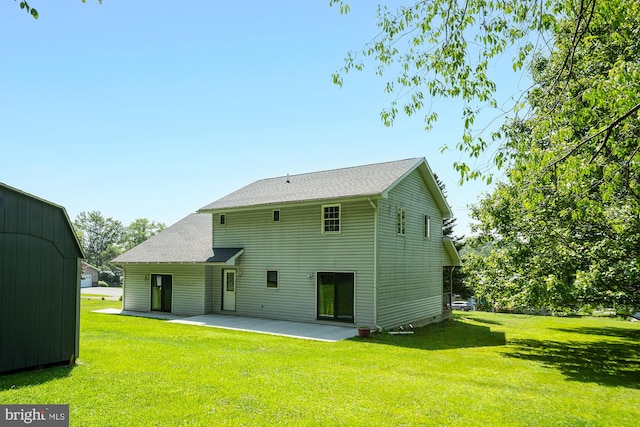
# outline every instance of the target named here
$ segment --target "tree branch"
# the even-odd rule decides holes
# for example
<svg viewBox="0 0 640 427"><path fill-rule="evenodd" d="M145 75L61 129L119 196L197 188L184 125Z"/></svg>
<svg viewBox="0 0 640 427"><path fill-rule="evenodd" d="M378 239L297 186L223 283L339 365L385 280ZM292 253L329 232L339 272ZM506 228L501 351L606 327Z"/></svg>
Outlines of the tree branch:
<svg viewBox="0 0 640 427"><path fill-rule="evenodd" d="M638 103L624 114L596 133L585 138L558 159L550 164L549 166L553 166L564 161L586 144L604 133L606 133L604 141L591 159L590 163L594 160L596 156L604 147L610 136L612 130L622 122L636 112L640 110L640 103Z"/></svg>

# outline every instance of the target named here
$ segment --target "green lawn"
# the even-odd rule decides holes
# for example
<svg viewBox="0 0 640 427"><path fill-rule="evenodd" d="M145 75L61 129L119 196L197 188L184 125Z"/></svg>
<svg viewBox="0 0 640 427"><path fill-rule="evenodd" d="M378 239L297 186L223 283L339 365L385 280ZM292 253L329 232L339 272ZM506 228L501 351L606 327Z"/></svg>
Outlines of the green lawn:
<svg viewBox="0 0 640 427"><path fill-rule="evenodd" d="M473 312L457 315L455 321L421 329L414 335L384 335L335 343L320 342L169 323L156 320L91 313L93 309L119 306L120 302L82 299L81 355L78 365L0 376L0 403L70 403L71 426L292 425L352 426L357 425L470 425L575 426L590 425L635 426L640 422L640 324L606 318L558 318Z"/></svg>

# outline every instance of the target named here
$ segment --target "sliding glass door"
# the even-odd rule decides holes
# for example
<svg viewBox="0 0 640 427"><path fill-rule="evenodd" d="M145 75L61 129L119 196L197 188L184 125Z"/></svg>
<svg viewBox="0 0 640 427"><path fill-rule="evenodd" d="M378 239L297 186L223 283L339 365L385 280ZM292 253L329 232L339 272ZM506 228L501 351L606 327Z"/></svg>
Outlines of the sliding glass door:
<svg viewBox="0 0 640 427"><path fill-rule="evenodd" d="M318 319L332 320L350 322L354 322L354 273L322 272L317 272L317 297L318 305L317 309L318 315Z"/></svg>
<svg viewBox="0 0 640 427"><path fill-rule="evenodd" d="M171 312L172 304L172 275L151 274L151 310L154 311Z"/></svg>

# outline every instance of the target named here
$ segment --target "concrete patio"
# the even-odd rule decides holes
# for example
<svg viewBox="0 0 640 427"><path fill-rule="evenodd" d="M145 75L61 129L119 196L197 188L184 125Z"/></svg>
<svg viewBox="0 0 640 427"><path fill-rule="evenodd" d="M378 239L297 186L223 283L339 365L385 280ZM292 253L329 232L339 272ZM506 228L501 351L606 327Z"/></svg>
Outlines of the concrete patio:
<svg viewBox="0 0 640 427"><path fill-rule="evenodd" d="M231 315L212 314L193 316L177 316L169 313L153 312L137 312L111 308L111 309L96 310L97 313L125 315L163 320L173 323L210 327L281 336L292 338L331 342L336 342L358 336L357 328L353 327L288 321L246 317Z"/></svg>

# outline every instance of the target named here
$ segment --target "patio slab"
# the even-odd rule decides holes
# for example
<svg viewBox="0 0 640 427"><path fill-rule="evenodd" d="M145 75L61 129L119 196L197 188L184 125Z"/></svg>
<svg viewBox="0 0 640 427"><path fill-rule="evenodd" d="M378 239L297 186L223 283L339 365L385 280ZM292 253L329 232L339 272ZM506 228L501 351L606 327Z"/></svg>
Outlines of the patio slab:
<svg viewBox="0 0 640 427"><path fill-rule="evenodd" d="M274 335L300 339L304 339L328 342L336 342L358 336L357 328L353 327L277 320L227 315L221 315L211 314L186 317L173 315L168 313L150 312L151 313L127 311L112 308L94 311L101 313L126 315L151 318L163 320L173 323L210 327Z"/></svg>

